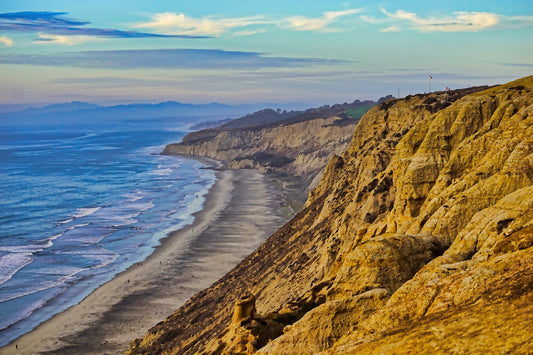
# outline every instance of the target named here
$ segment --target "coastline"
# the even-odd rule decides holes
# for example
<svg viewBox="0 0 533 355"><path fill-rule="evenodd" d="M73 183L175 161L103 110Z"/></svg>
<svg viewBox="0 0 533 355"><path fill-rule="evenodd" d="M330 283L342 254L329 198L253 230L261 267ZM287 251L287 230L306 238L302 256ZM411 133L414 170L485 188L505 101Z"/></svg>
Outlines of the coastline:
<svg viewBox="0 0 533 355"><path fill-rule="evenodd" d="M123 353L133 339L144 336L148 329L164 319L196 293L209 286L231 269L286 221L279 212L280 191L267 182L267 178L254 170L219 170L214 167L218 179L208 193L202 210L194 214L194 223L168 235L146 260L131 267L97 289L78 304L57 315L0 349L0 354L71 353L83 354L106 353ZM216 165L216 161L203 161L211 166Z"/></svg>

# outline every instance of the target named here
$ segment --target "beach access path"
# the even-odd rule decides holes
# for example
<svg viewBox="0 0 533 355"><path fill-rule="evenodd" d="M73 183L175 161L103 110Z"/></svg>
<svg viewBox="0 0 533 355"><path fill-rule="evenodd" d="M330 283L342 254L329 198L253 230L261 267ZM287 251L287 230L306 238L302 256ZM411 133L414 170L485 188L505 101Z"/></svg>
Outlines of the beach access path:
<svg viewBox="0 0 533 355"><path fill-rule="evenodd" d="M133 339L141 337L153 326L164 319L196 293L208 287L229 271L256 248L287 220L281 213L281 192L268 182L268 178L253 170L216 170L218 179L207 195L203 210L195 214L195 220L193 224L168 235L145 261L134 265L94 291L80 303L55 316L0 350L0 354L123 354Z"/></svg>

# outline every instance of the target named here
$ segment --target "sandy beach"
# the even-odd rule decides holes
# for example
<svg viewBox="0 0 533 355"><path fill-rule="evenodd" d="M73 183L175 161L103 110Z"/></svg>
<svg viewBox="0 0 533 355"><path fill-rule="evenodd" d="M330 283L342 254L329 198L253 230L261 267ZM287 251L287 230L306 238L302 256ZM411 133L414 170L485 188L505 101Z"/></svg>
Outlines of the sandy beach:
<svg viewBox="0 0 533 355"><path fill-rule="evenodd" d="M253 170L217 170L218 179L207 196L203 210L195 214L195 222L184 229L171 233L154 252L143 262L133 266L96 290L80 303L57 315L0 350L0 354L122 354L128 347L130 341L145 334L147 330L162 320L196 293L209 286L227 272L253 250L286 220L280 213L280 192L269 184L266 177Z"/></svg>

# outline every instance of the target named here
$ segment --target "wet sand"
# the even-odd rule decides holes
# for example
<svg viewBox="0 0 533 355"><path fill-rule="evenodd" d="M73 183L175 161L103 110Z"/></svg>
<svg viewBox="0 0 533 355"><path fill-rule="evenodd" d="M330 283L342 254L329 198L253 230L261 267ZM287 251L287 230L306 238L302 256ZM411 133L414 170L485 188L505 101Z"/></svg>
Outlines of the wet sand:
<svg viewBox="0 0 533 355"><path fill-rule="evenodd" d="M129 346L131 340L144 336L148 329L164 319L197 292L209 286L230 270L286 221L280 212L281 193L267 182L267 178L253 170L217 170L218 180L207 195L204 209L195 215L195 222L190 226L170 234L155 251L143 262L135 265L100 287L78 304L55 316L0 350L0 354L122 354Z"/></svg>

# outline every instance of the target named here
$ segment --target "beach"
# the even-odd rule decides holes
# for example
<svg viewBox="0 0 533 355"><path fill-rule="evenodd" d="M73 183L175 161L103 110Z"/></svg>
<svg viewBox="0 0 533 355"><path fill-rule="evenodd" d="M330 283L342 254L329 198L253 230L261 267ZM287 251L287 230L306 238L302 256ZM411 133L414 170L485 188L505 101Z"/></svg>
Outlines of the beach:
<svg viewBox="0 0 533 355"><path fill-rule="evenodd" d="M195 214L195 223L169 234L146 260L134 265L97 289L78 304L56 315L33 330L0 349L0 354L33 354L37 353L60 354L122 354L133 339L144 336L147 330L164 319L197 292L209 286L226 273L285 222L286 218L282 216L280 210L281 192L270 184L267 178L254 170L216 170L217 181L208 193L203 209Z"/></svg>

